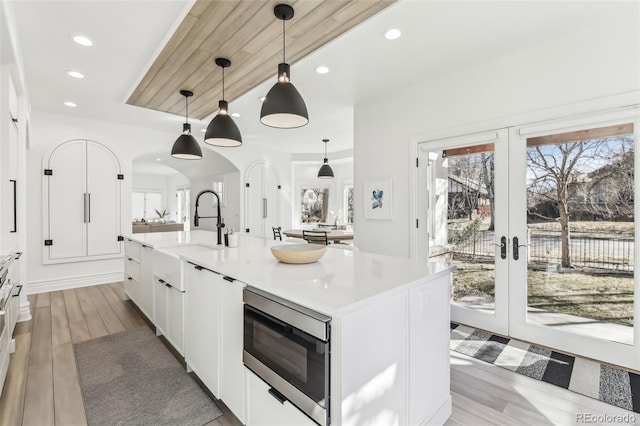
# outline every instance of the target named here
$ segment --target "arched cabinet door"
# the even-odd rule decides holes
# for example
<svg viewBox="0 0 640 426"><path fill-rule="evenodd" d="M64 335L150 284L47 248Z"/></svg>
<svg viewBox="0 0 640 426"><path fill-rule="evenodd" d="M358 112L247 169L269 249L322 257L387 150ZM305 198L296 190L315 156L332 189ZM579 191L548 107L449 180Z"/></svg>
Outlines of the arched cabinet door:
<svg viewBox="0 0 640 426"><path fill-rule="evenodd" d="M246 199L245 208L245 231L254 235L267 237L272 235L272 227L280 226L280 190L279 177L275 169L270 164L264 163L256 163L248 168L245 180Z"/></svg>
<svg viewBox="0 0 640 426"><path fill-rule="evenodd" d="M47 264L101 259L122 256L122 243L119 239L121 228L121 170L119 160L109 148L97 142L81 139L64 142L55 148L44 159L43 185L45 198L43 217L43 235L44 239L43 262Z"/></svg>

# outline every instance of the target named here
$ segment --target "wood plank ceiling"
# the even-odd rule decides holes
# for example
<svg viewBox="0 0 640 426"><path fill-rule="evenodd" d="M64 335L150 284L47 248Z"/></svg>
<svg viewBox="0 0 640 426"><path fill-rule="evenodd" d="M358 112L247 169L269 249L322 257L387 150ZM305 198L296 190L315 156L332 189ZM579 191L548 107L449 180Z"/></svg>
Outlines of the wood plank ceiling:
<svg viewBox="0 0 640 426"><path fill-rule="evenodd" d="M276 82L277 65L282 59L282 22L273 15L273 8L282 0L197 0L128 100L128 104L176 114L184 114L185 101L178 91L182 89L192 90L195 96L189 100L189 114L191 118L203 119L217 110L222 88L222 70L214 64L215 57L225 57L231 60L232 66L225 70L225 99L230 102L269 78ZM295 10L294 18L286 22L286 59L289 64L294 63L390 5L397 0L298 0L289 3ZM294 72L291 79L294 84L296 76Z"/></svg>

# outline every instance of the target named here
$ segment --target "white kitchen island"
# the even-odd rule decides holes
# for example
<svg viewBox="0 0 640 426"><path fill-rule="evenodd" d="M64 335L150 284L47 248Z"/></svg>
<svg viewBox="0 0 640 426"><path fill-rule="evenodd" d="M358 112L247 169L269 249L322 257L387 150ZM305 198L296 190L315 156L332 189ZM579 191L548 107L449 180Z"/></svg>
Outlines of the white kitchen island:
<svg viewBox="0 0 640 426"><path fill-rule="evenodd" d="M167 247L167 254L181 257L187 296L185 331L186 339L185 358L189 366L193 358L193 369L214 394L222 399L242 421L248 424L261 424L278 421L273 418L275 406L262 403L256 395L255 375L242 367L242 314L241 287L248 285L331 317L331 346L330 367L331 393L330 418L333 425L411 425L444 423L451 413L449 385L449 304L450 269L445 265L361 252L331 249L317 262L304 265L281 264L272 255L269 248L283 242L241 235L238 248L223 248L215 245L215 233L203 231L167 233L162 235L138 234L126 237L161 252ZM210 333L211 327L217 328L215 340L221 348L206 340L202 348L202 333ZM202 245L204 250L179 250L181 245ZM238 386L238 374L246 374L246 387ZM189 300L190 280L195 294L200 291L198 298ZM216 371L198 359L211 359ZM224 284L232 283L237 290L224 290ZM192 275L204 268L211 275ZM200 356L210 351L214 359ZM234 380L225 379L225 374L234 375ZM221 286L221 291L213 290L215 286Z"/></svg>

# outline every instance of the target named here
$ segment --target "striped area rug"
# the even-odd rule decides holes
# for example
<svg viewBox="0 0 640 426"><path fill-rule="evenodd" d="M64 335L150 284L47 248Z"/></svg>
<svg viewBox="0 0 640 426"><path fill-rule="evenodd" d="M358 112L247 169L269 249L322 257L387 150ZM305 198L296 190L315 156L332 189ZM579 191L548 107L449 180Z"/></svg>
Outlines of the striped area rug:
<svg viewBox="0 0 640 426"><path fill-rule="evenodd" d="M455 351L513 371L584 395L635 412L640 412L640 375L583 358L568 355L512 339L502 337L483 330L451 323L450 349Z"/></svg>

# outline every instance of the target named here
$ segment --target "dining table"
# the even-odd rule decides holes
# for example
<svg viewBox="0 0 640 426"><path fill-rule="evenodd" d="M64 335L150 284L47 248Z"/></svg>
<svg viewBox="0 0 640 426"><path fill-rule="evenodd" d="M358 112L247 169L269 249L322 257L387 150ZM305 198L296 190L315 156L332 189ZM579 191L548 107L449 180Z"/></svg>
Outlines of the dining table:
<svg viewBox="0 0 640 426"><path fill-rule="evenodd" d="M313 231L318 231L327 232L327 239L334 243L338 243L344 241L353 240L353 230L329 230L323 229L321 230L317 229L313 229ZM283 234L289 237L298 238L303 239L303 229L294 229L292 230L283 231Z"/></svg>

